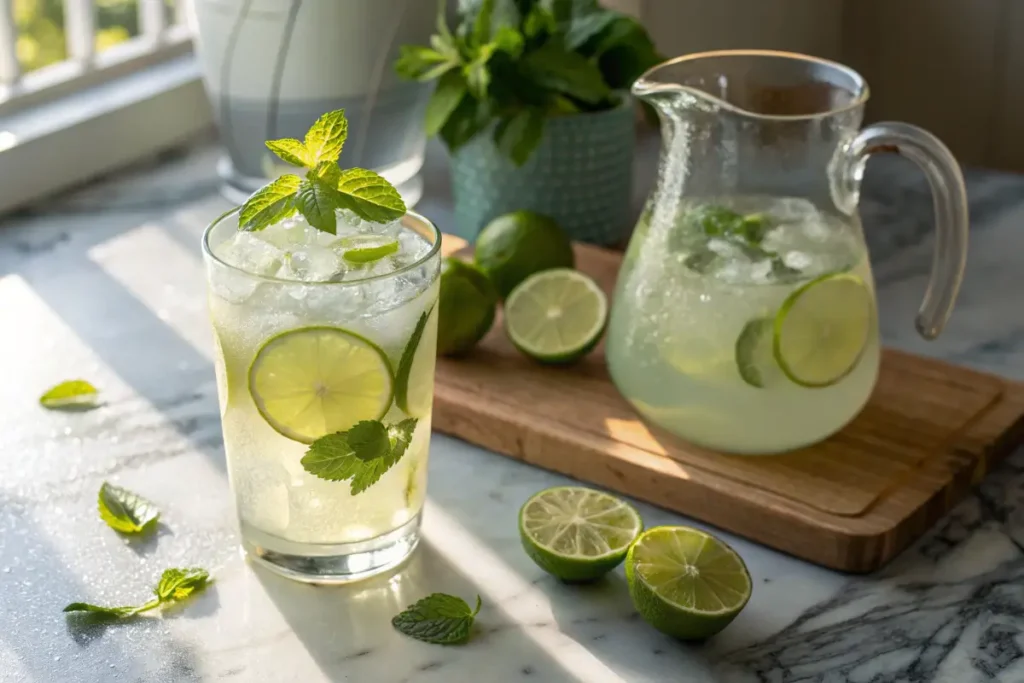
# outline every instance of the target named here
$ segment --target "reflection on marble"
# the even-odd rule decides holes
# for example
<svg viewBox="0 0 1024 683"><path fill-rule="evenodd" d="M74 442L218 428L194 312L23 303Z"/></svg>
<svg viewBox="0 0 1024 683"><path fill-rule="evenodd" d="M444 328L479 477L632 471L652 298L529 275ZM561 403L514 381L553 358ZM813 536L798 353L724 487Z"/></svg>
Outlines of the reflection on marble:
<svg viewBox="0 0 1024 683"><path fill-rule="evenodd" d="M707 644L682 644L661 636L638 619L630 605L621 569L594 586L564 586L539 571L521 551L514 518L520 503L537 490L567 480L439 435L433 436L424 544L408 565L391 575L346 589L291 583L245 563L236 550L234 513L224 467L198 239L207 221L226 206L216 194L215 149L200 145L0 222L0 492L0 681L50 682L289 681L632 683L679 681L738 683L941 681L1024 681L1024 451L1016 454L922 540L876 576L845 577L725 535L748 563L754 584L752 601L731 627ZM912 318L924 289L931 257L930 200L922 180L898 158L870 163L862 209L877 276L884 335L890 344L1016 377L1024 376L1020 255L1024 250L1024 177L971 171L972 250L960 307L943 338L931 344L915 339ZM85 626L59 612L70 600L121 601L144 597L164 566L200 564L214 571L216 584L187 607L164 616L105 628ZM392 630L388 619L402 607L435 590L484 599L474 640L465 647L441 648L409 640ZM106 478L150 496L164 511L159 535L142 543L121 540L95 517L95 491ZM71 376L86 376L101 386L106 406L89 414L44 413L34 402L43 387ZM418 208L444 227L452 215L442 153L432 147L426 172L427 196ZM691 523L679 516L640 504L646 524ZM637 200L649 180L655 145L645 140Z"/></svg>

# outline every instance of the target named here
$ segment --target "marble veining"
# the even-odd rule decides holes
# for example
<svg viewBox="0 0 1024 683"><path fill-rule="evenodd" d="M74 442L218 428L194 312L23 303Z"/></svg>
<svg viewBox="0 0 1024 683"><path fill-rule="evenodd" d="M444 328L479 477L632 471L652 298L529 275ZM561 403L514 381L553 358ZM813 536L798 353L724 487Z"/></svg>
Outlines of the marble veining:
<svg viewBox="0 0 1024 683"><path fill-rule="evenodd" d="M723 534L749 564L755 589L749 606L725 632L705 644L678 644L647 627L631 609L621 569L594 586L563 586L538 570L520 549L515 520L518 507L532 492L567 480L441 435L433 436L424 541L413 560L399 572L348 589L298 585L251 566L239 556L223 458L198 238L207 222L227 206L216 194L216 149L205 142L0 220L0 503L0 681L92 683L206 681L315 683L320 681L618 683L681 681L732 683L1024 682L1024 451L1015 454L912 548L874 576L843 576ZM927 280L932 248L930 199L923 179L902 159L871 160L863 191L862 214L878 286L883 335L889 344L1017 378L1024 377L1024 326L1020 312L1024 177L977 170L967 172L973 222L971 252L959 308L942 339L929 344L914 337L912 319ZM84 626L59 612L70 600L125 601L144 597L164 566L201 564L215 573L215 585L183 610L112 627ZM433 590L485 601L472 643L444 649L411 641L392 630L388 619L402 608ZM95 492L106 478L150 496L164 510L158 534L141 542L119 539L95 517ZM103 388L104 408L76 415L45 413L34 404L42 388L71 376L86 376ZM444 155L430 147L420 210L443 226L452 216ZM637 175L637 206L650 182L656 143L644 139ZM646 524L693 523L677 515L639 504Z"/></svg>

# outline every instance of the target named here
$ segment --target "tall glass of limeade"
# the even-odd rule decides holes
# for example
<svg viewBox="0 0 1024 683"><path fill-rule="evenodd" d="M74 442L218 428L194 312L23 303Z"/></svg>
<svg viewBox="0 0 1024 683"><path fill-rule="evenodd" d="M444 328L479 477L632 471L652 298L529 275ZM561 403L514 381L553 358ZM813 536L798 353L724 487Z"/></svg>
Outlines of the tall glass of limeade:
<svg viewBox="0 0 1024 683"><path fill-rule="evenodd" d="M839 64L797 54L766 51L721 51L680 57L652 69L635 84L632 91L659 111L663 141L658 180L633 235L617 283L607 337L607 359L613 382L643 417L694 443L731 454L775 454L815 443L835 433L857 415L870 396L879 373L880 349L875 290L857 206L866 157L879 152L899 153L919 164L933 191L937 229L931 278L917 320L917 329L926 339L937 337L952 311L966 259L968 224L966 193L959 167L948 149L930 133L903 123L881 123L859 130L869 89L859 74Z"/></svg>
<svg viewBox="0 0 1024 683"><path fill-rule="evenodd" d="M381 222L366 220L345 206L365 207L338 194L326 226L323 211L308 213L300 190L280 201L297 203L303 209L262 215L265 224L253 230L246 222L246 206L218 218L202 239L209 281L209 303L216 345L215 363L228 468L237 507L243 547L251 557L292 578L321 582L347 581L379 573L402 562L416 546L425 490L431 419L440 261L440 233L430 221L412 212ZM380 177L366 171L374 184Z"/></svg>

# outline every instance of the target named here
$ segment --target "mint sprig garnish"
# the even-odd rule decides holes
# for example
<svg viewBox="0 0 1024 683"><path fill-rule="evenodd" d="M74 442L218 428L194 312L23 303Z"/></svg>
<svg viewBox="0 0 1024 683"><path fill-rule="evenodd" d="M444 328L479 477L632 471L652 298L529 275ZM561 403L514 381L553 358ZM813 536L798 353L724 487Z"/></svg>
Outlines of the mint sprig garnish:
<svg viewBox="0 0 1024 683"><path fill-rule="evenodd" d="M384 223L396 220L406 213L406 206L398 191L383 177L369 170L358 168L343 170L337 164L348 134L348 122L342 109L323 114L313 125L301 141L291 138L268 141L266 146L286 163L307 170L304 178L294 174L282 175L253 194L240 209L239 229L256 232L299 212L304 216L311 226L331 234L336 234L336 209L348 209L367 222Z"/></svg>
<svg viewBox="0 0 1024 683"><path fill-rule="evenodd" d="M458 597L442 593L435 593L424 598L397 615L392 620L392 625L399 631L406 635L428 643L445 645L462 644L468 641L475 618L481 608L482 602L480 596L477 596L475 609L471 609L467 602Z"/></svg>
<svg viewBox="0 0 1024 683"><path fill-rule="evenodd" d="M206 569L194 568L173 568L165 570L153 592L155 597L141 605L133 606L103 606L82 602L71 603L64 608L63 612L86 612L114 619L125 618L183 601L206 587L210 582L209 574Z"/></svg>
<svg viewBox="0 0 1024 683"><path fill-rule="evenodd" d="M44 407L51 410L80 411L90 410L99 406L98 399L98 390L91 384L84 380L71 380L60 383L46 391L39 399L40 404Z"/></svg>
<svg viewBox="0 0 1024 683"><path fill-rule="evenodd" d="M361 493L374 484L401 459L410 444L417 422L416 418L408 418L396 424L386 425L376 420L361 421L347 431L327 435L313 442L300 462L304 469L319 478L331 481L349 481L352 495Z"/></svg>
<svg viewBox="0 0 1024 683"><path fill-rule="evenodd" d="M103 482L98 495L98 509L100 517L112 528L118 532L130 534L137 534L145 532L155 524L159 518L160 512L154 504L146 499L126 489Z"/></svg>

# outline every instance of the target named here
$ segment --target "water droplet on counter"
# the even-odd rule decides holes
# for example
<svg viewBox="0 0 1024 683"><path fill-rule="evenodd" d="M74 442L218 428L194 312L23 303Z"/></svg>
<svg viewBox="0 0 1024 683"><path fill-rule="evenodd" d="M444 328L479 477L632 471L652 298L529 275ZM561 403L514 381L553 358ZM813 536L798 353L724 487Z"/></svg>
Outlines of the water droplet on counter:
<svg viewBox="0 0 1024 683"><path fill-rule="evenodd" d="M53 659L54 662L59 662L61 658L59 655L58 656L54 656Z"/></svg>

